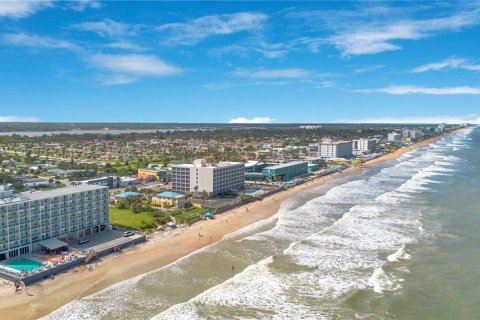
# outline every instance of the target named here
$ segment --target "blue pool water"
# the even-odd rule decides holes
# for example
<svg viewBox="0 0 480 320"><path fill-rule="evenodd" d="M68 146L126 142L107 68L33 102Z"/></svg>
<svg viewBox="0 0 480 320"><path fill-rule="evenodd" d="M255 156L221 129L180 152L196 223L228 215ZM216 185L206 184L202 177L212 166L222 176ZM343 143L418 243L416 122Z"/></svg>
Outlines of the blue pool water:
<svg viewBox="0 0 480 320"><path fill-rule="evenodd" d="M30 272L41 267L43 263L33 260L27 259L21 258L23 259L19 259L11 261L5 263L5 266L20 271L25 270L28 272Z"/></svg>

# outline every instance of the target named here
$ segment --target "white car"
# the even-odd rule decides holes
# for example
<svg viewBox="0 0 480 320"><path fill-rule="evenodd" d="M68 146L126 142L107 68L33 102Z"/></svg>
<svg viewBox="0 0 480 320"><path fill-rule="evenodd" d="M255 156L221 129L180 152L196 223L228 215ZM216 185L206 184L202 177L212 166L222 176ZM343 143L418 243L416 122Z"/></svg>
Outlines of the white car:
<svg viewBox="0 0 480 320"><path fill-rule="evenodd" d="M132 231L125 231L124 233L123 231L123 236L125 237L129 237L134 235L134 232Z"/></svg>

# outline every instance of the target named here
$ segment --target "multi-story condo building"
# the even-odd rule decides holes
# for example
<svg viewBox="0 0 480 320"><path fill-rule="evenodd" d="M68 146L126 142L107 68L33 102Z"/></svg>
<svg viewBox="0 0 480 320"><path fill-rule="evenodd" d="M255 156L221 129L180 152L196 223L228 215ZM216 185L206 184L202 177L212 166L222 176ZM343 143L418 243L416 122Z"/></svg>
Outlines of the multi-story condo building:
<svg viewBox="0 0 480 320"><path fill-rule="evenodd" d="M352 141L338 141L334 142L326 140L320 144L320 156L323 158L348 158L352 157Z"/></svg>
<svg viewBox="0 0 480 320"><path fill-rule="evenodd" d="M172 167L172 190L176 192L191 193L195 193L205 191L211 196L216 196L221 194L234 193L244 190L245 172L244 164L239 162L221 162L216 165L208 165L204 159L197 159L191 164L186 164L176 165Z"/></svg>
<svg viewBox="0 0 480 320"><path fill-rule="evenodd" d="M361 138L363 139L352 140L352 148L354 153L364 153L373 152L376 148L377 145L377 141L373 139L365 139Z"/></svg>
<svg viewBox="0 0 480 320"><path fill-rule="evenodd" d="M402 135L400 133L392 132L393 133L389 133L387 137L387 140L391 142L397 142L402 140Z"/></svg>
<svg viewBox="0 0 480 320"><path fill-rule="evenodd" d="M418 130L412 130L406 129L402 131L402 134L403 138L407 139L411 139L418 140L421 136L421 132Z"/></svg>
<svg viewBox="0 0 480 320"><path fill-rule="evenodd" d="M77 185L79 186L16 195L10 190L0 189L0 261L40 250L49 239L67 240L70 238L77 239L91 233L105 229L109 224L109 196L108 187L92 185Z"/></svg>

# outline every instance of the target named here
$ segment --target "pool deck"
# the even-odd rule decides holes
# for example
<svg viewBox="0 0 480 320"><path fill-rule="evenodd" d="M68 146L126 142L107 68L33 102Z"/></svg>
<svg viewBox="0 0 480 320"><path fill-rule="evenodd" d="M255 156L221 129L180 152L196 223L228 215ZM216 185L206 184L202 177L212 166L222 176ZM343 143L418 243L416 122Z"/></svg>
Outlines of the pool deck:
<svg viewBox="0 0 480 320"><path fill-rule="evenodd" d="M83 245L78 245L76 241L69 243L69 255L64 259L59 258L56 263L45 263L55 257L45 254L32 254L24 255L8 261L13 261L23 259L32 260L46 264L40 268L27 273L17 272L9 267L5 268L4 266L0 267L0 278L13 282L23 281L25 285L29 285L39 281L47 279L57 274L67 271L83 264L86 257L90 251L94 250L96 253L96 258L100 258L113 252L113 247L117 245L121 249L127 248L146 241L146 236L142 234L136 234L130 237L123 237L121 231L112 230L95 234L89 237L90 242Z"/></svg>
<svg viewBox="0 0 480 320"><path fill-rule="evenodd" d="M15 270L20 271L25 270L29 272L38 269L43 265L42 262L36 261L38 260L29 259L22 257L18 259L15 259L9 260L5 263L5 267ZM22 262L20 263L17 262Z"/></svg>

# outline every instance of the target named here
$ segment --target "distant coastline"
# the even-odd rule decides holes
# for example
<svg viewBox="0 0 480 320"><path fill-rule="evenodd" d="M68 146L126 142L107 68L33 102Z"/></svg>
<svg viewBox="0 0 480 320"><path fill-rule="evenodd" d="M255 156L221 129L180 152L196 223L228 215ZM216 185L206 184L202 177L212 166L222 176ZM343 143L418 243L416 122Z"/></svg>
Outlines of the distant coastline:
<svg viewBox="0 0 480 320"><path fill-rule="evenodd" d="M68 135L97 134L109 134L114 135L134 133L144 134L149 133L164 133L176 131L208 130L209 129L201 128L192 129L184 128L156 129L107 129L100 130L102 129L90 130L77 130L79 129L64 131L26 131L4 132L0 132L0 136L8 136L17 135L29 137L38 137L46 135L48 136L65 134Z"/></svg>
<svg viewBox="0 0 480 320"><path fill-rule="evenodd" d="M89 133L94 134L103 133L116 134L137 132L135 133L148 133L189 130L210 130L213 128L228 128L232 129L239 128L251 129L274 128L293 128L304 129L310 127L314 130L320 130L324 128L351 126L358 127L377 127L400 128L406 124L381 123L373 124L366 124L356 123L352 124L344 123L246 123L65 123L43 122L4 122L0 124L0 136L6 136L15 134L29 136L36 136L58 134L78 134ZM409 127L417 127L435 124L408 124Z"/></svg>

